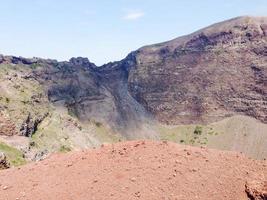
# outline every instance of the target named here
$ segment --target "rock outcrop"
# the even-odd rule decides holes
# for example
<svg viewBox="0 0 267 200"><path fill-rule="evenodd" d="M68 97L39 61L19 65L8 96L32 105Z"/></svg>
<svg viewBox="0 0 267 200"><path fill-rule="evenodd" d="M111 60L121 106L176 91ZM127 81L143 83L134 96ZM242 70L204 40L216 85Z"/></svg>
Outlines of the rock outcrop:
<svg viewBox="0 0 267 200"><path fill-rule="evenodd" d="M264 181L252 181L246 184L246 192L250 200L266 200L267 198L267 182L266 180Z"/></svg>
<svg viewBox="0 0 267 200"><path fill-rule="evenodd" d="M85 123L92 121L98 122L103 124L107 124L114 130L124 134L129 138L142 135L142 129L145 129L142 124L149 124L152 118L143 106L132 97L128 90L128 69L135 64L134 57L129 56L123 61L115 63L110 63L101 67L97 67L86 58L73 58L68 62L63 62L49 63L43 60L36 63L37 67L29 74L24 78L37 80L45 89L48 97L48 100L56 106L62 106L68 109L69 114L77 116L79 120ZM145 137L153 137L156 135L147 129L143 132Z"/></svg>
<svg viewBox="0 0 267 200"><path fill-rule="evenodd" d="M8 162L5 154L1 152L0 153L0 170L6 169L10 168L10 166L9 162Z"/></svg>
<svg viewBox="0 0 267 200"><path fill-rule="evenodd" d="M34 118L32 117L30 113L29 113L27 117L22 124L20 129L20 133L22 136L31 137L37 130L39 124L43 121L45 117L47 117L49 113L46 113L42 116L37 116Z"/></svg>
<svg viewBox="0 0 267 200"><path fill-rule="evenodd" d="M232 115L239 114L251 116L260 120L265 123L267 122L267 59L266 55L267 51L267 37L266 33L267 21L267 17L240 17L216 24L196 32L190 35L181 37L168 42L144 47L135 52L136 61L136 65L129 70L128 80L129 90L133 97L149 111L160 121L169 124L180 124L203 123L213 122Z"/></svg>

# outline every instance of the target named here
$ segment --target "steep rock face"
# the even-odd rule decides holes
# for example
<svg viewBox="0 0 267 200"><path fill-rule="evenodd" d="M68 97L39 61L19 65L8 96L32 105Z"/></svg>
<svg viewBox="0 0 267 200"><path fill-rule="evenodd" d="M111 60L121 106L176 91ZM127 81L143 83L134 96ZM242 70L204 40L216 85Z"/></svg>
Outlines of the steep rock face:
<svg viewBox="0 0 267 200"><path fill-rule="evenodd" d="M129 94L127 85L128 77L128 69L135 64L134 59L130 59L129 55L125 61L114 63L110 63L102 67L97 67L86 58L73 58L68 62L49 62L40 60L36 63L37 67L26 77L30 79L35 79L43 85L48 96L48 100L56 106L62 106L67 108L70 115L75 115L81 121L85 123L93 121L109 125L112 129L121 133L128 137L135 137L137 133L140 137L143 134L135 132L144 129L143 124L148 124L150 117L144 107L140 104ZM150 135L151 131L146 130L146 136L153 136L153 134Z"/></svg>
<svg viewBox="0 0 267 200"><path fill-rule="evenodd" d="M94 69L95 66L88 61L77 58L79 59L72 58L69 62L51 63L41 63L39 67L34 70L29 76L29 78L34 78L38 80L44 87L47 93L49 101L58 106L63 106L67 107L70 115L75 115L79 117L79 119L84 121L90 119L86 116L94 115L96 119L100 121L106 118L106 111L112 110L112 96L99 82ZM106 110L105 112L99 112L99 109Z"/></svg>
<svg viewBox="0 0 267 200"><path fill-rule="evenodd" d="M130 138L135 137L136 135L140 137L144 136L147 138L151 137L155 137L155 133L150 125L153 123L153 117L147 111L143 105L138 102L133 98L128 89L128 78L129 70L136 65L136 60L134 54L129 54L127 58L119 62L111 63L105 65L97 69L97 73L101 83L110 91L113 96L116 109L116 123L121 130L126 128L128 129L126 133Z"/></svg>
<svg viewBox="0 0 267 200"><path fill-rule="evenodd" d="M51 116L55 108L60 108L67 111L69 116L76 117L82 123L86 125L91 123L108 126L113 131L119 133L128 138L143 137L155 137L155 133L149 126L152 117L148 113L145 108L134 99L128 91L128 69L135 64L135 56L129 56L123 61L114 63L110 63L102 67L97 67L86 58L73 58L66 62L59 62L55 60L47 60L39 58L26 59L26 58L11 56L0 56L1 72L0 81L2 80L0 87L1 94L0 99L0 107L6 113L7 119L13 121L16 126L13 131L12 135L19 134L25 136L30 137L37 131L38 127L47 116ZM7 123L2 123L0 118L1 129L0 134L4 135L12 133L6 132Z"/></svg>
<svg viewBox="0 0 267 200"><path fill-rule="evenodd" d="M263 122L267 122L267 22L267 18L241 17L213 25L187 36L181 37L165 43L144 47L135 52L136 56L136 65L130 69L128 78L129 90L133 97L149 111L154 114L159 121L172 124L205 123L219 120L228 116L239 114L255 117Z"/></svg>

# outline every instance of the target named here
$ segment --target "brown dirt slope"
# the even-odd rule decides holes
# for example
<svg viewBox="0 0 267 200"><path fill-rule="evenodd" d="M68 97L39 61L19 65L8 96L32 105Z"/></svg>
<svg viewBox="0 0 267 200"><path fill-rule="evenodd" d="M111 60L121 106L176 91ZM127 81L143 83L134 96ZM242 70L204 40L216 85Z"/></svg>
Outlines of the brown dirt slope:
<svg viewBox="0 0 267 200"><path fill-rule="evenodd" d="M24 200L42 200L46 199L55 200L66 200L77 199L81 200L96 199L170 199L189 200L193 199L218 200L222 199L233 200L247 200L249 195L251 200L253 195L259 199L264 199L266 196L267 166L266 161L255 161L247 158L240 154L178 145L173 143L145 141L135 141L104 146L99 149L80 152L75 152L67 154L57 154L52 156L46 160L19 168L8 169L0 172L0 200L7 200L15 199Z"/></svg>

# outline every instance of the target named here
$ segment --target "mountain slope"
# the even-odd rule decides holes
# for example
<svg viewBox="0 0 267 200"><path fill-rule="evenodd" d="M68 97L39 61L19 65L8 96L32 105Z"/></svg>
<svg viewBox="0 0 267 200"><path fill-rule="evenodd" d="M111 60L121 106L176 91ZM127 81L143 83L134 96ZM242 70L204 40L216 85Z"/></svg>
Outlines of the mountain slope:
<svg viewBox="0 0 267 200"><path fill-rule="evenodd" d="M73 58L66 62L59 62L54 60L35 58L30 59L12 56L0 56L0 140L23 151L29 159L37 160L51 152L93 147L105 142L111 142L128 139L141 138L159 139L168 137L167 129L163 131L166 135L162 135L162 129L158 129L159 123L165 125L208 125L214 122L222 123L221 129L230 131L229 124L221 121L239 115L245 115L265 123L267 122L267 17L241 17L215 24L191 34L163 43L147 46L131 53L123 60L97 67L86 58ZM266 144L259 141L265 137L262 132L258 133L256 128L251 128L244 132L253 140L253 144L259 144L258 151L254 153L253 146L246 150L245 146L252 144L237 132L229 133L224 132L221 137L202 144L224 149L233 149L237 151L243 151L258 158L259 153L266 157ZM233 138L233 144L222 147L218 141ZM245 125L239 117L237 124ZM17 134L27 138L25 144L25 138L18 139ZM253 119L245 122L254 124ZM240 143L239 139L244 139L244 143Z"/></svg>
<svg viewBox="0 0 267 200"><path fill-rule="evenodd" d="M165 43L144 47L135 52L136 56L136 66L130 69L128 82L130 91L133 96L162 122L173 124L204 123L212 122L237 114L241 114L254 117L265 123L267 122L267 69L266 65L267 61L267 18L245 17L241 17L216 24L192 34Z"/></svg>
<svg viewBox="0 0 267 200"><path fill-rule="evenodd" d="M256 119L246 116L233 116L216 122L205 125L198 124L176 125L171 126L162 124L158 126L158 130L160 134L162 140L166 140L188 145L197 146L202 146L224 150L229 150L234 151L241 152L253 158L258 159L263 159L267 157L267 124L262 123Z"/></svg>

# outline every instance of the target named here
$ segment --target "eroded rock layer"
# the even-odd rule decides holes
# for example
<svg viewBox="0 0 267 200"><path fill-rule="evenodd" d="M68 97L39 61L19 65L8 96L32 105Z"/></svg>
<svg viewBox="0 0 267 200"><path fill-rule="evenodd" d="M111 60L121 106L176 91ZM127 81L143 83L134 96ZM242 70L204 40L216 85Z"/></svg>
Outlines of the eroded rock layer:
<svg viewBox="0 0 267 200"><path fill-rule="evenodd" d="M187 36L181 37L168 42L149 46L142 48L135 52L136 58L136 66L130 69L128 83L129 81L129 89L134 98L140 103L149 111L154 114L159 121L174 124L205 123L218 120L233 115L240 114L251 116L260 120L265 123L267 122L267 21L267 17L241 17L213 25Z"/></svg>

